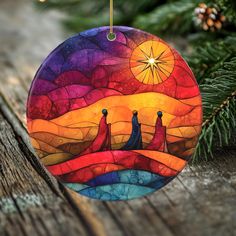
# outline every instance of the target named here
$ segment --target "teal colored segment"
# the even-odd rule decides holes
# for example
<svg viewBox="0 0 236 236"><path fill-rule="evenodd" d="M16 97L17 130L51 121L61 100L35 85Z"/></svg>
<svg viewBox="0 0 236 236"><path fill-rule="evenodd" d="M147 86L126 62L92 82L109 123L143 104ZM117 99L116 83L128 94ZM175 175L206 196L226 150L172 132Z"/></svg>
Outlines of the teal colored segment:
<svg viewBox="0 0 236 236"><path fill-rule="evenodd" d="M78 183L64 183L65 186L77 192L79 192L81 190L89 187L90 186Z"/></svg>
<svg viewBox="0 0 236 236"><path fill-rule="evenodd" d="M127 183L141 185L145 185L149 184L149 183L157 180L158 179L164 178L160 176L146 171L138 170L127 170L123 171L119 171L118 173L120 180L121 183Z"/></svg>
<svg viewBox="0 0 236 236"><path fill-rule="evenodd" d="M155 189L144 186L134 185L132 184L116 183L117 184L99 186L95 187L89 187L78 192L81 194L95 199L104 200L128 200L140 197L146 195L155 191Z"/></svg>

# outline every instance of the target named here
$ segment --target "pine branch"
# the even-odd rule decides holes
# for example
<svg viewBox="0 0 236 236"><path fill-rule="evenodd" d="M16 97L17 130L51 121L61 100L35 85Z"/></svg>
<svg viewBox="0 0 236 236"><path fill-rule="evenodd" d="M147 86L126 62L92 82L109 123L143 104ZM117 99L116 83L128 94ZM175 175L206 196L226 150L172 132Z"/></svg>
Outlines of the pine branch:
<svg viewBox="0 0 236 236"><path fill-rule="evenodd" d="M236 121L236 93L234 92L230 97L223 102L221 106L214 115L212 115L211 119L206 122L204 122L198 144L197 144L195 152L192 159L193 162L197 162L202 159L208 160L210 156L213 159L213 150L218 146L222 147L225 145L229 145L235 134Z"/></svg>
<svg viewBox="0 0 236 236"><path fill-rule="evenodd" d="M193 46L193 51L190 56L186 58L195 75L196 75L197 80L200 85L205 83L205 79L212 75L215 71L222 67L225 62L236 55L236 35L231 34L233 36L229 36L224 39L212 39L211 37L209 42L209 38L206 36L198 40L205 42L200 45L195 43Z"/></svg>
<svg viewBox="0 0 236 236"><path fill-rule="evenodd" d="M236 130L236 57L232 57L229 61L224 62L222 67L220 67L217 71L210 74L210 77L205 79L205 83L200 86L202 96L204 112L204 122L202 126L202 132L199 139L193 159L195 161L203 158L208 159L209 157L213 157L213 149L217 146L230 145L232 137Z"/></svg>
<svg viewBox="0 0 236 236"><path fill-rule="evenodd" d="M95 0L91 1L71 0L48 0L45 2L36 4L42 9L58 9L67 13L68 16L64 23L67 28L73 31L82 31L91 28L109 24L109 0L101 0L97 1ZM122 0L114 1L114 21L115 25L131 25L135 17L140 14L150 11L158 5L159 5L159 1L147 0L128 0L130 1Z"/></svg>
<svg viewBox="0 0 236 236"><path fill-rule="evenodd" d="M151 12L142 16L138 16L134 23L134 27L140 27L145 30L155 33L159 34L169 34L172 32L180 34L186 33L190 31L193 26L192 18L194 9L198 5L199 0L194 0L190 1L186 0L181 0L176 2L172 2L159 6Z"/></svg>
<svg viewBox="0 0 236 236"><path fill-rule="evenodd" d="M202 131L196 149L196 151L193 157L193 161L198 161L203 158L207 159L213 156L213 151L218 147L231 144L236 145L230 141L232 141L233 136L236 132L236 111L235 107L236 89L236 35L230 34L232 35L222 39L208 41L199 45L199 43L193 45L193 52L189 58L189 63L195 74L200 85L203 104L203 120ZM202 42L209 40L208 36L199 41ZM204 33L208 35L210 33Z"/></svg>

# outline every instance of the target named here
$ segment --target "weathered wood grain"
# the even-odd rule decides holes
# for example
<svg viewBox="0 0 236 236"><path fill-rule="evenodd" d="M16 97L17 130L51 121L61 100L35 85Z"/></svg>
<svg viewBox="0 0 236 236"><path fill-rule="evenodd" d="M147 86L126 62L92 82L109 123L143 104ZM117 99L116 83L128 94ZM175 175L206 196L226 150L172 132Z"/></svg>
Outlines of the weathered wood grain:
<svg viewBox="0 0 236 236"><path fill-rule="evenodd" d="M164 236L181 235L205 236L212 235L219 236L236 235L236 150L221 152L215 160L195 166L188 166L177 178L164 188L156 193L141 199L124 202L104 202L87 199L65 188L54 179L43 167L35 156L31 147L25 127L25 105L27 97L27 93L35 71L45 56L65 37L58 24L60 17L54 13L37 12L32 6L32 1L26 0L2 0L0 4L0 104L0 235L105 235L119 236L160 235Z"/></svg>
<svg viewBox="0 0 236 236"><path fill-rule="evenodd" d="M66 233L68 231L72 235L77 235L78 232L83 235L89 235L88 231L78 219L78 224L73 223L74 218L80 218L71 210L71 206L66 202L56 185L51 183L50 180L44 179L38 174L43 172L39 169L39 173L34 170L38 163L31 164L27 157L32 158L32 154L26 148L20 137L15 134L10 124L4 118L0 113L0 171L1 178L0 185L0 223L1 221L0 235L14 234L18 233L21 235L45 235L55 231L55 234L62 232Z"/></svg>

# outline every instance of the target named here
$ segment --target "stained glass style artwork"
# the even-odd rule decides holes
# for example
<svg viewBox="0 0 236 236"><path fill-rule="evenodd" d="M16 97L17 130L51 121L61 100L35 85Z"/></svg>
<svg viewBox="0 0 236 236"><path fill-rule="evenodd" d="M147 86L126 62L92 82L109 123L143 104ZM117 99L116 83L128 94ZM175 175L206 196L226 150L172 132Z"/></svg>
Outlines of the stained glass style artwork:
<svg viewBox="0 0 236 236"><path fill-rule="evenodd" d="M202 106L200 92L192 72L178 52L158 37L139 30L127 27L113 27L117 38L113 41L107 40L108 27L101 27L80 33L70 38L57 47L46 59L39 69L33 81L28 98L27 109L27 125L32 144L42 162L51 173L68 187L85 196L96 199L105 200L129 200L152 193L165 185L175 178L185 166L193 153L201 130L202 118Z"/></svg>

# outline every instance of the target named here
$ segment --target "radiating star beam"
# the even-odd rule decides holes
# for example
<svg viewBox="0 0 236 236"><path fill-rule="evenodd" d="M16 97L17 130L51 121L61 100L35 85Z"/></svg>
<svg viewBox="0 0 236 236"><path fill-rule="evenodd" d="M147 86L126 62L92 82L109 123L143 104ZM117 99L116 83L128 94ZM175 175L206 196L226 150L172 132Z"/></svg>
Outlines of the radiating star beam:
<svg viewBox="0 0 236 236"><path fill-rule="evenodd" d="M169 76L173 69L174 63L174 58L173 54L171 50L168 46L161 42L155 41L147 41L140 45L137 50L133 52L135 58L139 58L135 60L134 59L134 64L133 68L139 67L139 69L135 69L134 71L136 78L141 81L140 82L144 83L153 84L157 84L162 82L169 77ZM145 70L146 72L142 78L142 80L138 75L144 72ZM152 73L147 73L149 71ZM148 76L150 78L145 78ZM132 61L132 57L131 55L131 59ZM140 68L140 72L138 71ZM139 66L142 65L144 66Z"/></svg>

